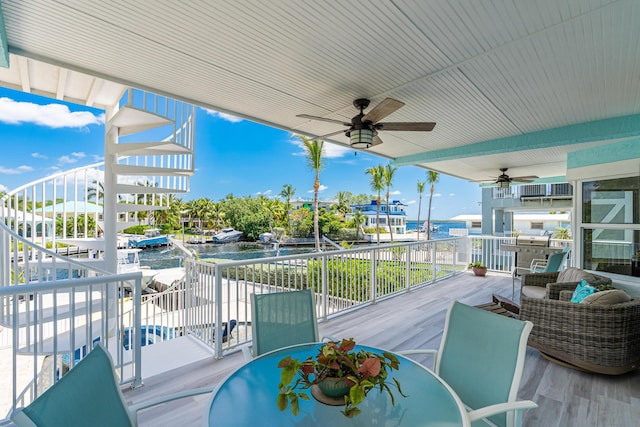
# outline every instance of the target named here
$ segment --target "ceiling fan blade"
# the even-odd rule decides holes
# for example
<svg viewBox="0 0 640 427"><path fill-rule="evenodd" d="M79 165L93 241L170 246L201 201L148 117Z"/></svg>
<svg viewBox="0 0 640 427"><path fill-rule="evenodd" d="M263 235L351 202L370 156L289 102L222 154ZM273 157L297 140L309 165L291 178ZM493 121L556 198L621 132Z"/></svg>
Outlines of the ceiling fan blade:
<svg viewBox="0 0 640 427"><path fill-rule="evenodd" d="M372 146L374 146L382 144L383 142L379 136L375 135L373 138L371 147Z"/></svg>
<svg viewBox="0 0 640 427"><path fill-rule="evenodd" d="M327 122L340 124L345 126L349 126L352 124L351 123L338 120L321 117L303 114L299 114L301 115L296 115L296 117L309 119L312 120L323 121Z"/></svg>
<svg viewBox="0 0 640 427"><path fill-rule="evenodd" d="M362 121L370 121L375 124L380 120L399 109L400 108L405 105L403 102L390 98L385 98L371 110L362 118Z"/></svg>
<svg viewBox="0 0 640 427"><path fill-rule="evenodd" d="M347 130L345 129L343 129L341 130L327 134L315 137L314 139L321 140L322 140L328 137L333 136L338 134L343 133Z"/></svg>
<svg viewBox="0 0 640 427"><path fill-rule="evenodd" d="M533 176L533 175L531 176L525 176L511 177L511 180L514 181L521 181L525 180L527 181L531 181L534 179L540 178L537 176Z"/></svg>
<svg viewBox="0 0 640 427"><path fill-rule="evenodd" d="M435 127L436 123L434 122L387 122L376 124L376 128L380 130L401 131L431 131Z"/></svg>

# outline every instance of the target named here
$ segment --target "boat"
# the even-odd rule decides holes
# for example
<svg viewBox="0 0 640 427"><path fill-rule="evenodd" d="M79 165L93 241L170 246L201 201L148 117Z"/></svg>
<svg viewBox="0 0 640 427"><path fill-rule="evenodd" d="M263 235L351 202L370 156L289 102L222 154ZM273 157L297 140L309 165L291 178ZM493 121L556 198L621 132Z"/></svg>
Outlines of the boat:
<svg viewBox="0 0 640 427"><path fill-rule="evenodd" d="M423 224L423 225L420 230L422 232L426 232L426 230L430 230L430 232L436 232L439 230L439 226L437 225L431 225L429 228L429 224L426 220Z"/></svg>
<svg viewBox="0 0 640 427"><path fill-rule="evenodd" d="M271 243L275 241L275 236L273 233L269 232L264 232L259 235L259 239L261 243Z"/></svg>
<svg viewBox="0 0 640 427"><path fill-rule="evenodd" d="M224 243L235 242L239 240L243 233L243 232L236 230L233 228L225 228L218 233L214 234L213 239L214 243Z"/></svg>
<svg viewBox="0 0 640 427"><path fill-rule="evenodd" d="M138 248L140 249L157 247L170 245L168 235L160 235L160 229L154 228L145 230L144 236L138 236L129 238L128 243L128 248Z"/></svg>

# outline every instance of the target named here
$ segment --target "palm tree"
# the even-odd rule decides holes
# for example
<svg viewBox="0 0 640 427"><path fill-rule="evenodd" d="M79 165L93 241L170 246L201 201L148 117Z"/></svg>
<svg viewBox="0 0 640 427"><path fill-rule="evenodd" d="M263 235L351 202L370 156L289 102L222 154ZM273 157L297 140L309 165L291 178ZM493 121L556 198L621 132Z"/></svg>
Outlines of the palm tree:
<svg viewBox="0 0 640 427"><path fill-rule="evenodd" d="M315 177L313 186L314 196L314 225L315 245L316 251L320 251L319 221L318 202L318 194L320 186L319 173L323 166L323 161L322 157L323 153L323 147L324 141L310 140L306 137L301 135L296 136L303 142L307 157L308 165L315 171Z"/></svg>
<svg viewBox="0 0 640 427"><path fill-rule="evenodd" d="M359 233L360 227L363 223L365 219L364 216L360 210L361 209L356 209L354 213L353 220L353 222L356 228L356 240L359 240Z"/></svg>
<svg viewBox="0 0 640 427"><path fill-rule="evenodd" d="M427 226L427 240L430 240L431 224L431 215L432 201L435 185L439 179L439 173L434 171L429 170L427 173L427 181L430 185L430 193L429 202Z"/></svg>
<svg viewBox="0 0 640 427"><path fill-rule="evenodd" d="M380 244L379 216L381 197L381 191L383 190L384 186L383 180L384 166L378 164L378 166L369 168L364 172L370 175L371 179L370 186L373 191L377 192L376 215L376 224L377 240L377 244Z"/></svg>
<svg viewBox="0 0 640 427"><path fill-rule="evenodd" d="M420 226L421 206L424 189L426 182L427 181L418 181L417 184L417 190L419 194L419 204L418 208L417 229L418 230L417 239L419 242L420 238Z"/></svg>
<svg viewBox="0 0 640 427"><path fill-rule="evenodd" d="M391 187L393 182L393 178L396 171L397 171L397 167L392 167L389 163L384 167L382 176L386 190L386 212L387 222L389 229L391 242L393 242L393 228L390 219L390 209L389 200Z"/></svg>
<svg viewBox="0 0 640 427"><path fill-rule="evenodd" d="M344 214L348 213L350 209L349 206L351 197L351 193L347 191L341 191L335 194L336 202L335 208L338 213Z"/></svg>
<svg viewBox="0 0 640 427"><path fill-rule="evenodd" d="M296 189L290 184L285 184L282 188L281 192L279 194L285 199L286 203L286 218L287 228L289 232L291 232L290 227L291 229L290 218L290 204L291 198L295 195Z"/></svg>

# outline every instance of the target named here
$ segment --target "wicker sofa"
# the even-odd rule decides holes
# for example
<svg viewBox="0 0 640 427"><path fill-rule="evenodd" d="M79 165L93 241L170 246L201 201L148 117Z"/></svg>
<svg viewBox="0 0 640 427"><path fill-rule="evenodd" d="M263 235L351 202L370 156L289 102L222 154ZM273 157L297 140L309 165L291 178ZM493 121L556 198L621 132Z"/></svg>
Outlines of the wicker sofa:
<svg viewBox="0 0 640 427"><path fill-rule="evenodd" d="M539 283L550 280L549 274L558 278L559 273L540 273L531 278L523 277L523 286L537 286L546 290L543 298L526 296L524 288L521 298L520 319L532 321L534 326L527 343L540 351L543 356L571 367L594 372L613 375L621 374L640 368L640 299L632 299L627 302L605 305L573 303L569 301L578 282L547 282L544 286Z"/></svg>

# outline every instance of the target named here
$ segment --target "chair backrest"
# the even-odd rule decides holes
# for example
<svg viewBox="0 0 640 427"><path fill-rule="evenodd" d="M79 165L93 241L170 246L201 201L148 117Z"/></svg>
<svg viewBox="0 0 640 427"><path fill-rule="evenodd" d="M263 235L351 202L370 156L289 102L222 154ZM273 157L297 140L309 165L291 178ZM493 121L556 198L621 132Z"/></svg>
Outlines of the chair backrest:
<svg viewBox="0 0 640 427"><path fill-rule="evenodd" d="M257 356L273 350L291 345L314 342L318 342L318 334L314 294L312 289L282 292L264 294L251 294L252 324L253 356Z"/></svg>
<svg viewBox="0 0 640 427"><path fill-rule="evenodd" d="M546 268L544 272L556 272L560 271L566 260L568 255L569 251L562 251L564 252L555 253L550 255L547 262Z"/></svg>
<svg viewBox="0 0 640 427"><path fill-rule="evenodd" d="M20 411L13 414L11 419L18 426L60 427L77 426L136 426L135 419L128 410L123 396L120 390L110 355L102 345L98 345L72 369L29 405Z"/></svg>
<svg viewBox="0 0 640 427"><path fill-rule="evenodd" d="M435 367L436 371L454 390L465 404L472 409L476 409L495 404L516 401L517 394L524 365L527 340L533 324L492 313L454 301L448 310L439 356ZM515 424L515 414L510 413L488 417L496 426L509 426Z"/></svg>

